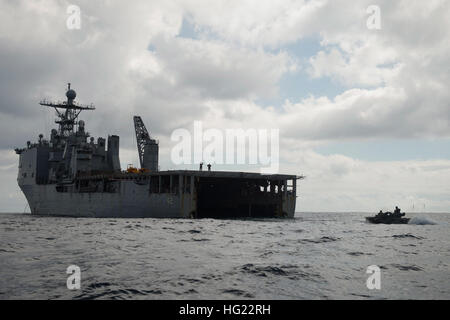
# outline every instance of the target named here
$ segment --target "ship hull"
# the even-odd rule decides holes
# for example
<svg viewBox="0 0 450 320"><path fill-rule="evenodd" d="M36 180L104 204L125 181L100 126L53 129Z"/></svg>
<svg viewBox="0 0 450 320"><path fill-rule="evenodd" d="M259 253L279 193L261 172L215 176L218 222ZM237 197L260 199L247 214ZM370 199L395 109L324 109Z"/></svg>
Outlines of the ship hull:
<svg viewBox="0 0 450 320"><path fill-rule="evenodd" d="M250 195L242 196L238 189L237 195L232 185L233 179L219 184L227 187L218 191L218 185L212 189L202 187L198 189L193 187L189 191L179 187L175 193L150 192L149 182L141 183L133 179L121 180L115 192L60 192L56 184L39 185L35 184L19 184L28 202L32 215L80 217L117 218L243 218L249 217L254 218L293 218L295 211L295 194L285 195L280 194L274 195L267 192L251 196ZM213 182L209 180L198 186L209 185Z"/></svg>
<svg viewBox="0 0 450 320"><path fill-rule="evenodd" d="M386 218L370 217L366 217L366 221L375 224L408 224L410 219L408 218L395 218L397 217L391 218Z"/></svg>
<svg viewBox="0 0 450 320"><path fill-rule="evenodd" d="M145 186L133 185L134 183L130 181L129 185L124 188L127 192L123 194L111 193L60 193L55 191L55 185L34 185L22 186L21 188L27 199L30 209L32 215L55 216L82 217L139 218L178 218L189 217L189 208L183 211L182 200L179 196L168 194L149 194Z"/></svg>

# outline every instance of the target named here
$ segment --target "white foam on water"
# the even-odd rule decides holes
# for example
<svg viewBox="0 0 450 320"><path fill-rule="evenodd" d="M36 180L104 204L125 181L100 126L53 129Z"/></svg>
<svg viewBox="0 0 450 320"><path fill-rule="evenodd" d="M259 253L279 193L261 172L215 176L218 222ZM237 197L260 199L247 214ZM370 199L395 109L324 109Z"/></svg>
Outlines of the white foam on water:
<svg viewBox="0 0 450 320"><path fill-rule="evenodd" d="M433 221L423 217L412 217L408 224L419 225L436 225L437 223Z"/></svg>

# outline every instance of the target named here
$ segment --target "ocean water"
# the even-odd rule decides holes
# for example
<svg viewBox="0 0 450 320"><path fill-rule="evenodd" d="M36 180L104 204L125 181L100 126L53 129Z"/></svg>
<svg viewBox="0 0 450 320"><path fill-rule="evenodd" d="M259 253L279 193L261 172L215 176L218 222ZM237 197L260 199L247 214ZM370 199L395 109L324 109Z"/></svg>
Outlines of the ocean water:
<svg viewBox="0 0 450 320"><path fill-rule="evenodd" d="M57 218L32 216L28 214L0 214L0 299L450 299L450 235L449 230L450 214L410 214L412 225L374 225L365 223L365 213L297 213L294 219L285 220L265 219L241 220L127 219ZM68 275L65 271L69 265L78 265L81 271L81 289L69 290L66 285ZM381 289L369 290L366 285L367 266L379 265Z"/></svg>

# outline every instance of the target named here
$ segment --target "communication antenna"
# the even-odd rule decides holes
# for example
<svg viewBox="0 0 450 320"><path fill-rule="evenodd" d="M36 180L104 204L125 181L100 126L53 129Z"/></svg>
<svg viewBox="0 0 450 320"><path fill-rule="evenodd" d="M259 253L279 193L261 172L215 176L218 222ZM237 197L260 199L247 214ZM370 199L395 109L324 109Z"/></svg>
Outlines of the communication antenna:
<svg viewBox="0 0 450 320"><path fill-rule="evenodd" d="M46 100L42 100L39 105L55 108L59 120L56 120L55 123L59 124L59 131L62 136L67 136L73 133L73 128L77 123L77 119L82 110L95 110L94 104L88 105L79 104L75 102L76 94L75 90L71 89L71 85L72 84L68 83L68 87L66 93L67 101L59 102L54 102ZM66 110L62 112L60 109Z"/></svg>

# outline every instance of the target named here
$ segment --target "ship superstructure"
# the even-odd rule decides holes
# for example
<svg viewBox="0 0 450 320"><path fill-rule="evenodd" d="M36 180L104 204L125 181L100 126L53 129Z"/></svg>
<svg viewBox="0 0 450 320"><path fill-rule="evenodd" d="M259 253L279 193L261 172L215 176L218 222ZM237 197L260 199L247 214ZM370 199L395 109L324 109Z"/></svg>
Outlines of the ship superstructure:
<svg viewBox="0 0 450 320"><path fill-rule="evenodd" d="M210 217L217 218L240 217L294 217L296 194L296 180L303 178L293 175L265 175L254 173L219 171L176 170L160 171L158 162L159 142L151 137L140 116L135 116L134 121L140 169L131 168L121 171L119 155L119 136L111 135L106 139L99 137L96 142L86 130L85 121L77 119L82 111L95 109L94 105L83 105L75 102L76 93L69 85L66 94L67 101L59 102L41 101L40 105L56 109L58 129L52 129L48 140L41 134L35 143L27 142L26 148L14 149L20 158L19 162L18 183L27 200L32 214L45 215L87 217L168 217L201 218Z"/></svg>

